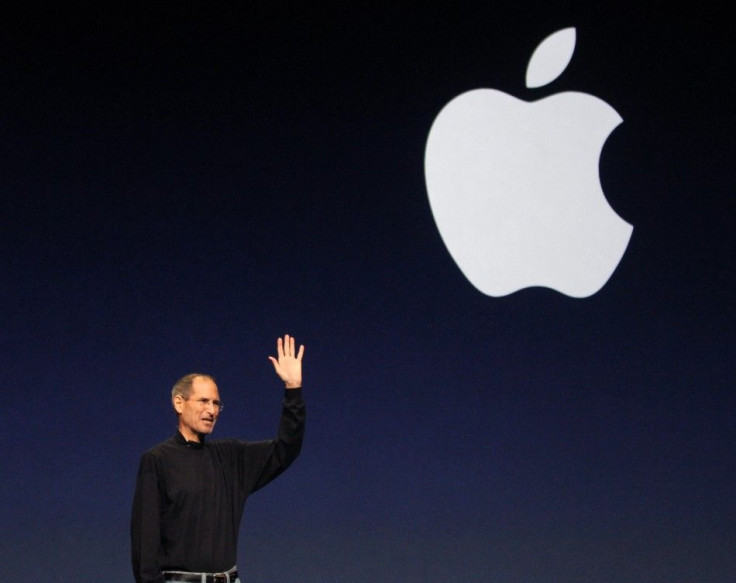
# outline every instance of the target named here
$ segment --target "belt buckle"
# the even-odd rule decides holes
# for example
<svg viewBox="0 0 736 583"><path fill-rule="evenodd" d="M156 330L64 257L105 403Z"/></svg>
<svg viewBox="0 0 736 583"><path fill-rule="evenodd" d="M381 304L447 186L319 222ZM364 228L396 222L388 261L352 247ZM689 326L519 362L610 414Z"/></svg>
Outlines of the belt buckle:
<svg viewBox="0 0 736 583"><path fill-rule="evenodd" d="M228 575L224 573L220 573L222 574L214 574L210 577L212 577L212 583L228 583Z"/></svg>

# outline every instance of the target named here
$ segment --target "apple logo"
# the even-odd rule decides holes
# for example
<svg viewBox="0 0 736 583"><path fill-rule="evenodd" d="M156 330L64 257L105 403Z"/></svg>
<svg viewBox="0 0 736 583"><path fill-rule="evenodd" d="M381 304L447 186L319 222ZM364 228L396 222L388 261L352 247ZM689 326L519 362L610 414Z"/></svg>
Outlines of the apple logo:
<svg viewBox="0 0 736 583"><path fill-rule="evenodd" d="M611 106L594 96L578 92L562 92L530 103L493 89L473 89L454 98L440 112L430 128L425 151L425 178L432 213L443 241L460 270L479 291L498 298L528 287L543 286L578 299L597 293L609 279L626 250L633 227L621 219L609 205L601 188L598 170L600 155L606 139L623 120ZM567 28L550 35L536 48L527 67L526 84L530 89L543 86L557 78L569 64L575 47L575 28Z"/></svg>

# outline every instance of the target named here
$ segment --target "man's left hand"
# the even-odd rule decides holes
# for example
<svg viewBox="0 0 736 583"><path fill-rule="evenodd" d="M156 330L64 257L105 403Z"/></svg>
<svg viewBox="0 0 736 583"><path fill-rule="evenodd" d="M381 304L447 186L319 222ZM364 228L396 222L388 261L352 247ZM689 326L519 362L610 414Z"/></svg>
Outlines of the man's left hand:
<svg viewBox="0 0 736 583"><path fill-rule="evenodd" d="M268 356L274 366L275 372L284 382L287 389L294 389L302 387L302 360L305 348L304 345L300 345L298 353L295 352L295 339L287 334L282 338L278 338L277 343L277 353L278 357Z"/></svg>

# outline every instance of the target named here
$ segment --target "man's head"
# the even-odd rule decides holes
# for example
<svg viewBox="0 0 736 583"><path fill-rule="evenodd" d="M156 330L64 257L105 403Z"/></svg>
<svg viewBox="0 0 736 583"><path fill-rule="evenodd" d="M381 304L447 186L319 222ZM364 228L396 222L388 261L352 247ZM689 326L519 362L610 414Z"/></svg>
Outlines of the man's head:
<svg viewBox="0 0 736 583"><path fill-rule="evenodd" d="M217 386L213 377L203 374L194 373L185 376L176 382L172 390L172 403L179 419L179 430L188 441L201 441L201 437L212 432L222 407Z"/></svg>

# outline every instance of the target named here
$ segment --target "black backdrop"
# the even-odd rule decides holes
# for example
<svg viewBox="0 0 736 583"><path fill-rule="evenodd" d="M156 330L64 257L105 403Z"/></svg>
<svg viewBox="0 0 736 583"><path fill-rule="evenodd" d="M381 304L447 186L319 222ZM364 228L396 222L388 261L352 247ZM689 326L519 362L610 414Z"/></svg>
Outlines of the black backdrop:
<svg viewBox="0 0 736 583"><path fill-rule="evenodd" d="M305 366L309 419L306 447L294 467L248 503L241 540L240 566L248 581L358 582L727 582L736 571L734 483L734 148L733 33L725 12L708 3L675 10L670 3L520 2L370 3L283 2L26 4L1 10L0 123L3 391L0 569L4 577L29 581L130 581L128 519L139 454L175 429L167 394L174 380L192 369L213 373L227 406L215 434L256 440L274 433L281 391L268 361L277 335L289 332L307 345ZM463 278L442 243L428 204L422 167L426 136L437 113L451 98L478 87L495 87L527 100L565 90L589 92L609 102L625 119L606 142L599 171L610 206L635 228L627 252L605 288L588 299L574 299L537 287L502 298L484 297ZM542 38L568 25L578 28L574 59L559 79L534 93L523 86L527 60Z"/></svg>

